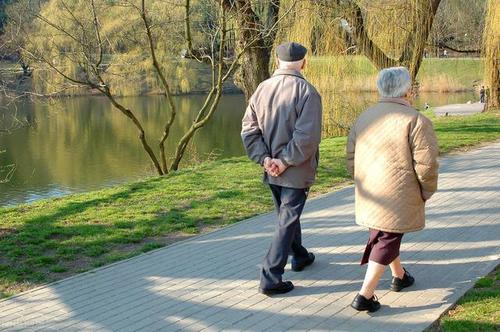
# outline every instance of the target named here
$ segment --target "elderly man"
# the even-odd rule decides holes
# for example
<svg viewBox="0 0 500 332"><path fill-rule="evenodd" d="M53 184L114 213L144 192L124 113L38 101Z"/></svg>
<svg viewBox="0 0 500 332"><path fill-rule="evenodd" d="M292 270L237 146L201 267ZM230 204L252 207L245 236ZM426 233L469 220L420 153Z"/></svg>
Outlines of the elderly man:
<svg viewBox="0 0 500 332"><path fill-rule="evenodd" d="M300 271L314 262L315 256L302 246L300 218L310 187L314 183L319 157L318 147L321 139L322 108L320 96L314 87L300 73L305 65L306 48L299 44L291 42L277 46L277 69L269 79L261 83L249 100L249 104L243 119L241 135L248 157L265 168L264 180L270 187L279 219L270 248L261 267L260 292L268 295L286 293L292 290L294 286L290 281L283 281L282 277L290 250L292 254L292 271Z"/></svg>
<svg viewBox="0 0 500 332"><path fill-rule="evenodd" d="M380 308L380 304L374 295L374 291L386 266L389 265L393 276L391 290L398 292L414 283L414 278L402 267L399 253L402 236L406 233L423 229L425 224L425 203L437 189L438 169L438 145L431 121L411 107L409 100L411 85L411 79L408 70L402 66L384 69L379 73L377 84L381 97L380 101L361 114L351 129L347 146L347 167L355 181L355 199L356 223L370 228L369 239L362 259L361 264L369 263L362 288L351 304L354 309L374 312Z"/></svg>

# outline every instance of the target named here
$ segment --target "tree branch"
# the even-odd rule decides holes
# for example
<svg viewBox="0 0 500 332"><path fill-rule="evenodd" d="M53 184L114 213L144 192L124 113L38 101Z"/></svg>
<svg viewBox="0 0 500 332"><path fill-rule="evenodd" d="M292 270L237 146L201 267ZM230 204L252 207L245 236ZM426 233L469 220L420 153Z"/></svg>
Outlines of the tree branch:
<svg viewBox="0 0 500 332"><path fill-rule="evenodd" d="M402 65L408 67L412 80L415 80L421 63L425 45L432 27L433 21L441 0L425 0L416 2L417 7L415 11L415 15L412 28L409 34L402 53L398 62Z"/></svg>
<svg viewBox="0 0 500 332"><path fill-rule="evenodd" d="M102 42L99 25L97 16L96 11L95 4L94 0L91 0L91 3L92 11L94 28L99 52L98 59L95 65L95 69L97 73L103 60L103 51Z"/></svg>
<svg viewBox="0 0 500 332"><path fill-rule="evenodd" d="M440 42L436 44L427 44L427 46L439 47L443 48L459 53L479 53L482 51L479 49L460 49L450 46L445 43L441 42Z"/></svg>
<svg viewBox="0 0 500 332"><path fill-rule="evenodd" d="M358 4L353 0L348 0L345 12L346 12L346 19L350 24L350 28L347 32L352 35L360 52L370 59L371 62L380 70L380 69L397 65L397 60L389 57L371 40L365 28L365 23L363 18L362 11Z"/></svg>
<svg viewBox="0 0 500 332"><path fill-rule="evenodd" d="M167 99L171 112L169 119L164 126L164 130L159 143L163 172L166 174L168 173L168 168L166 160L165 150L164 143L168 137L170 133L170 129L174 122L177 112L176 107L173 101L171 90L165 75L157 59L154 41L152 33L150 24L148 18L145 4L145 0L141 0L141 17L145 27L153 66L155 70L159 77L164 89L164 93Z"/></svg>

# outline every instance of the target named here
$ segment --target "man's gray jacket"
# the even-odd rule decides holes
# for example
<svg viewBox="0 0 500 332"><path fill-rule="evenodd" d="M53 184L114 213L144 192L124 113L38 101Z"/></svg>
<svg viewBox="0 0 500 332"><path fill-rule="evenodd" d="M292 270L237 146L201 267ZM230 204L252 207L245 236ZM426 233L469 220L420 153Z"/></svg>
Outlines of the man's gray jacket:
<svg viewBox="0 0 500 332"><path fill-rule="evenodd" d="M250 159L261 165L266 157L277 158L281 159L289 168L277 178L264 173L264 181L270 184L293 188L309 188L314 182L319 159L319 152L318 148L321 138L322 107L320 96L314 87L304 79L300 72L293 70L277 69L271 78L261 83L251 97L242 122L242 130L241 134L244 146Z"/></svg>

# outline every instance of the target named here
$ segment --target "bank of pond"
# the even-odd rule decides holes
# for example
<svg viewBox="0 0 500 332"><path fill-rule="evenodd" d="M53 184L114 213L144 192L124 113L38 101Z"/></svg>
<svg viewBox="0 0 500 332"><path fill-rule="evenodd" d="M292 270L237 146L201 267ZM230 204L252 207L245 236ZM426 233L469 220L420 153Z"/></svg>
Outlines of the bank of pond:
<svg viewBox="0 0 500 332"><path fill-rule="evenodd" d="M9 181L0 185L0 206L30 202L45 198L98 189L143 178L154 174L150 163L137 138L137 131L127 118L113 108L106 98L95 96L84 96L51 100L27 100L10 105L4 115L2 124L6 129L22 125L8 134L0 136L0 165L14 167ZM218 110L208 124L198 132L188 150L182 166L196 165L204 161L244 155L244 151L240 138L241 118L246 106L244 96L231 94L223 97ZM323 137L332 137L346 135L346 129L363 109L379 97L374 93L364 93L346 94L331 97L336 100L335 107L325 105ZM124 97L122 102L136 113L144 125L149 140L155 149L168 115L168 105L162 96ZM172 152L177 141L191 124L196 110L203 104L203 95L175 96L179 112L165 150ZM416 106L423 110L425 101L434 106L478 99L473 93L431 94L422 93L416 101Z"/></svg>

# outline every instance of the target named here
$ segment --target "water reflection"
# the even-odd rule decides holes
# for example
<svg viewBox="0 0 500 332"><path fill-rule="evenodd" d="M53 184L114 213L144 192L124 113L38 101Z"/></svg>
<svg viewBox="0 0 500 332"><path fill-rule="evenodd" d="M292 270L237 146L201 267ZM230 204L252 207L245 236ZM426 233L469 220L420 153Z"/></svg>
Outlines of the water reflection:
<svg viewBox="0 0 500 332"><path fill-rule="evenodd" d="M10 128L22 123L22 127L9 134L0 136L0 151L5 150L0 156L0 165L16 164L16 169L9 183L0 184L0 206L32 201L37 199L96 189L154 174L138 140L136 130L122 114L112 108L107 100L101 97L75 97L60 99L52 103L26 101L8 106L7 111L1 108L0 129ZM189 150L185 163L195 163L210 158L244 155L244 150L239 139L240 123L245 107L245 101L243 95L225 95L213 119L196 136ZM379 98L374 92L357 94L329 95L323 96L325 111L324 132L325 136L345 134L346 129L361 111ZM144 124L150 142L157 150L157 143L168 114L168 109L164 99L159 96L131 97L122 99L123 103L135 112ZM175 149L175 142L189 126L195 115L195 111L203 103L203 96L183 96L174 98L180 111L170 139L167 143L167 152ZM422 94L414 104L421 109L426 101L432 106L463 102L474 99L473 93L456 93L452 94Z"/></svg>
<svg viewBox="0 0 500 332"><path fill-rule="evenodd" d="M72 192L85 191L103 187L152 174L151 166L137 138L137 131L123 115L112 108L106 98L96 97L62 98L54 102L22 102L10 107L4 114L2 126L7 129L22 121L23 126L15 130L10 134L0 136L0 150L6 150L0 156L0 165L15 164L16 170L9 183L0 184L0 205L15 204L34 200L42 197L57 196ZM244 97L240 95L226 95L222 100L219 109L207 126L196 135L186 157L186 162L203 160L214 153L221 157L243 155L243 149L238 138L240 129L239 123L244 111ZM168 115L168 109L161 96L123 98L124 104L135 112L143 123L151 144L157 150L157 143ZM176 97L175 101L179 108L178 118L167 143L167 151L172 151L175 147L175 142L190 125L194 118L196 110L203 102L203 96L190 96L188 97Z"/></svg>

